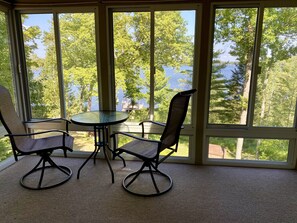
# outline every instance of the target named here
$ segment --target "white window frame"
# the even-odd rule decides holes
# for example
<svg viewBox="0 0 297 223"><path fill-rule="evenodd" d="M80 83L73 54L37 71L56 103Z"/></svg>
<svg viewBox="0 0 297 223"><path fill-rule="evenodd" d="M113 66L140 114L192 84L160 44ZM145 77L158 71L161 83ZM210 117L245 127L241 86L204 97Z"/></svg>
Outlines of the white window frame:
<svg viewBox="0 0 297 223"><path fill-rule="evenodd" d="M199 61L198 57L200 54L200 44L201 26L202 8L200 4L191 4L175 5L147 5L139 7L113 6L107 8L109 14L108 19L109 17L109 32L108 30L109 35L110 51L113 52L112 31L112 12L134 12L141 11L152 12L156 11L179 10L195 10L196 12L194 50L193 78L193 88L197 88L198 84L198 75ZM195 163L196 147L196 123L197 119L196 115L197 111L196 95L195 93L191 99L192 107L192 111L191 124L184 124L185 128L181 132L181 136L189 136L189 157L183 157L173 156L169 157L168 162L191 163L191 164ZM138 123L132 122L125 122L125 123L112 127L112 131L121 131L133 133L140 134L142 130ZM154 126L150 124L145 124L145 132L152 134L161 134L163 131L162 127ZM115 88L114 81L112 81L112 97L113 99L112 104L112 108L115 109L116 102ZM112 78L114 80L115 76L113 68L113 57L111 52L110 58ZM151 53L151 70L155 69L152 66L154 59L153 46L152 42ZM154 32L151 31L151 38L153 39ZM154 97L149 97L152 99Z"/></svg>
<svg viewBox="0 0 297 223"><path fill-rule="evenodd" d="M297 139L297 135L296 128L264 127L253 127L253 117L257 80L256 69L259 63L260 43L261 39L264 8L269 7L279 7L283 6L290 7L290 6L297 7L297 4L292 4L269 2L261 2L262 3L239 4L241 3L236 4L232 3L228 4L215 3L211 4L211 24L214 24L215 18L215 10L218 8L238 7L240 8L245 7L258 8L258 16L256 38L254 43L255 48L250 93L248 113L247 124L242 126L236 125L222 125L208 124L208 105L210 97L210 86L211 70L212 58L209 59L207 83L206 87L207 91L205 103L205 109L203 143L203 164L212 165L242 166L255 167L279 168L284 169L293 169L295 166L297 155L296 149ZM262 161L248 160L242 160L220 159L208 158L208 151L209 137L243 138L250 139L280 139L289 140L288 158L287 162ZM212 52L212 45L214 29L212 25L210 43L210 52ZM296 119L295 121L295 127L296 125Z"/></svg>

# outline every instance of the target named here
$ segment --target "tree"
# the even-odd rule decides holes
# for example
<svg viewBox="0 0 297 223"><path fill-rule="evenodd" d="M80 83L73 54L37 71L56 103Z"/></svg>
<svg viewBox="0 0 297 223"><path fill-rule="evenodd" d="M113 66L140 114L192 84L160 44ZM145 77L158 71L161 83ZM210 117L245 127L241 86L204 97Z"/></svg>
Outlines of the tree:
<svg viewBox="0 0 297 223"><path fill-rule="evenodd" d="M95 22L94 13L68 13L64 14L60 14L59 21L61 36L61 45L63 61L64 76L66 91L66 101L71 102L71 94L78 95L78 98L79 110L73 111L72 106L67 106L67 113L68 115L79 112L91 110L93 95L98 97L97 84L98 80L97 75L96 45L95 34ZM75 89L72 88L74 84Z"/></svg>
<svg viewBox="0 0 297 223"><path fill-rule="evenodd" d="M297 65L297 56L295 56L285 60L278 61L272 66L268 72L267 77L269 77L267 80L268 83L265 89L266 100L265 101L265 115L261 121L269 126L289 127L293 127L295 114L296 102L297 95L296 91L297 85L296 75Z"/></svg>
<svg viewBox="0 0 297 223"><path fill-rule="evenodd" d="M149 103L150 99L150 86L154 84L154 106L158 113L157 117L163 119L166 107L168 108L168 103L173 94L168 83L164 68L169 66L179 72L182 65L187 64L191 64L193 58L191 37L187 35L186 24L179 11L164 11L155 13L155 21L154 56L155 66L154 83L151 83L150 74L150 68L151 38L150 34L151 30L150 16L150 12L118 13L114 13L113 16L114 43L116 83L117 89L123 89L125 96L129 98L131 104L134 106L135 102L143 98Z"/></svg>
<svg viewBox="0 0 297 223"><path fill-rule="evenodd" d="M9 44L8 26L7 21L6 15L4 12L0 12L0 50L1 54L0 61L0 70L1 68L0 77L0 84L5 87L9 90L12 97L14 100L14 86L13 82L11 66L10 59L11 58ZM0 139L0 163L3 159L4 160L12 155L12 151L8 137L5 137ZM4 128L3 127L1 121L0 122L0 127Z"/></svg>
<svg viewBox="0 0 297 223"><path fill-rule="evenodd" d="M256 15L257 17L256 9L252 8L234 8L230 9L218 9L216 16L216 26L215 39L221 43L226 42L230 42L234 43L231 47L230 55L237 57L238 62L241 66L245 66L244 83L241 97L243 101L247 101L249 96L253 57L254 41L255 37L256 21ZM238 138L237 143L236 155L236 159L241 159L241 155L243 143L243 138ZM242 107L240 113L239 124L246 124L247 116L247 111L246 107Z"/></svg>
<svg viewBox="0 0 297 223"><path fill-rule="evenodd" d="M69 13L65 14L60 14L59 19L61 51L62 51L64 94L64 100L66 104L66 114L69 118L72 114L90 110L92 105L92 97L97 96L97 69L95 37L95 32L94 13ZM46 109L42 117L58 117L61 115L60 106L60 98L58 72L56 53L56 45L54 33L54 24L52 20L50 21L50 30L43 32L42 40L45 47L45 58L39 58L38 62L39 73L38 78L42 86L42 92L41 96Z"/></svg>
<svg viewBox="0 0 297 223"><path fill-rule="evenodd" d="M1 51L0 64L1 70L0 81L1 85L7 87L12 94L14 93L13 88L12 77L12 73L10 59L9 39L6 15L4 12L0 12L0 53Z"/></svg>
<svg viewBox="0 0 297 223"><path fill-rule="evenodd" d="M265 8L263 29L262 34L261 57L262 74L259 75L258 86L261 90L257 95L258 99L255 108L255 117L256 123L260 123L264 118L264 113L266 104L266 90L269 72L268 71L277 60L288 58L296 53L296 44L293 44L296 38L295 37L297 32L295 24L296 24L296 8ZM243 91L240 97L242 102L239 124L246 124L247 114L247 105L249 93L252 68L255 34L257 18L257 8L233 8L231 9L218 9L216 16L216 26L215 39L222 43L232 42L230 55L234 56L244 71ZM237 141L236 158L241 159L242 148L243 144L243 138L239 138ZM233 114L237 117L236 113Z"/></svg>
<svg viewBox="0 0 297 223"><path fill-rule="evenodd" d="M143 87L143 79L145 75L144 73L148 72L149 67L146 66L145 60L149 57L147 53L150 47L149 36L149 14L145 12L140 12L138 13L113 13L113 30L115 71L116 76L115 81L116 89L122 89L125 97L129 99L130 101L128 106L133 108L137 105L137 101L143 98L144 91Z"/></svg>
<svg viewBox="0 0 297 223"><path fill-rule="evenodd" d="M22 27L24 44L27 71L27 75L29 86L30 98L32 117L37 118L42 118L47 117L47 108L44 102L44 93L43 82L39 76L37 75L39 71L41 61L35 53L35 50L39 48L36 40L40 38L42 34L40 28L37 26L27 26L23 25ZM27 15L22 15L22 20L23 24L28 17Z"/></svg>
<svg viewBox="0 0 297 223"><path fill-rule="evenodd" d="M222 62L218 60L218 56L222 53L219 51L213 53L212 69L211 82L210 98L209 105L209 118L208 123L224 124L229 123L230 123L230 119L228 116L228 112L226 104L228 90L227 85L227 81L223 74L222 75L222 70L226 67L226 63L222 63Z"/></svg>
<svg viewBox="0 0 297 223"><path fill-rule="evenodd" d="M296 8L269 8L265 10L265 14L263 28L263 32L261 52L260 60L261 72L258 76L258 88L256 104L255 109L255 125L262 126L267 125L266 121L266 112L268 109L269 101L268 97L270 97L269 88L270 85L274 85L275 83L271 81L270 75L273 74L269 71L274 67L274 64L278 61L285 60L297 54L296 39L297 41L297 29L295 25L297 21L296 14Z"/></svg>
<svg viewBox="0 0 297 223"><path fill-rule="evenodd" d="M248 102L247 98L243 98L245 85L245 66L241 64L237 64L232 72L231 78L227 82L227 87L228 91L227 96L225 100L225 108L227 108L228 112L226 115L229 121L229 123L236 124L240 124L242 123L238 123L240 119L242 111L246 111L248 108Z"/></svg>

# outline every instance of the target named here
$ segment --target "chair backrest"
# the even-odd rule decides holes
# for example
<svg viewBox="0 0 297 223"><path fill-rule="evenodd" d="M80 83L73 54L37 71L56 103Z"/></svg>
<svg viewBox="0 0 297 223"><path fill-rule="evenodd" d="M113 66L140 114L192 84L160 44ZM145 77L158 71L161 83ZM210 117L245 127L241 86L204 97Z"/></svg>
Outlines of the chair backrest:
<svg viewBox="0 0 297 223"><path fill-rule="evenodd" d="M11 96L8 90L4 87L0 85L0 119L6 130L9 134L26 134L26 130L25 126L17 114L14 107ZM18 144L17 141L21 141L25 138L23 137L17 137L17 138L14 143Z"/></svg>
<svg viewBox="0 0 297 223"><path fill-rule="evenodd" d="M167 119L166 125L163 133L160 139L164 146L163 150L166 147L170 147L178 143L180 132L187 113L189 101L191 96L196 92L196 88L191 90L185 91L177 93L171 100Z"/></svg>

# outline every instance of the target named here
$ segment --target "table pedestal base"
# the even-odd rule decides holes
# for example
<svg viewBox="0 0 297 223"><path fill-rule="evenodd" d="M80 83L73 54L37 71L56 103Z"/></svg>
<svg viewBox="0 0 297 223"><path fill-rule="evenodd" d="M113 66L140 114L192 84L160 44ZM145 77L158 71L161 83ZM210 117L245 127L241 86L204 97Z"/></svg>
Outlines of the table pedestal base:
<svg viewBox="0 0 297 223"><path fill-rule="evenodd" d="M108 136L109 138L108 130L108 126L94 126L94 144L95 148L93 152L91 154L80 167L77 174L77 178L78 180L80 176L80 172L87 162L93 157L94 161L94 165L96 161L96 157L101 147L103 150L104 156L110 170L112 178L112 183L114 183L114 173L111 166L109 159L109 158L106 152L106 148L107 148L111 151L113 151L109 148L108 141Z"/></svg>

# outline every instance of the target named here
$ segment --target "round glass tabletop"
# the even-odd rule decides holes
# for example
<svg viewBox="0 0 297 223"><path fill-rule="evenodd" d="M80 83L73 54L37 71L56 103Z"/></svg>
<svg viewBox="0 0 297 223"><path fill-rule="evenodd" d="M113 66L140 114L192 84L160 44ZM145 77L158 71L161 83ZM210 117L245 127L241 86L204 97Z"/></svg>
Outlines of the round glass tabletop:
<svg viewBox="0 0 297 223"><path fill-rule="evenodd" d="M72 123L80 125L97 126L104 126L116 124L126 121L130 115L126 112L114 111L89 111L91 112L86 112L75 115L71 118Z"/></svg>

